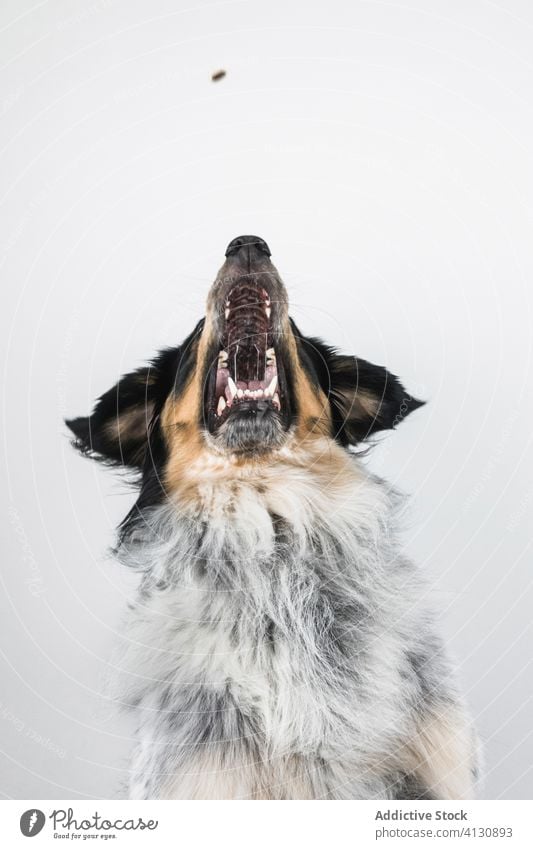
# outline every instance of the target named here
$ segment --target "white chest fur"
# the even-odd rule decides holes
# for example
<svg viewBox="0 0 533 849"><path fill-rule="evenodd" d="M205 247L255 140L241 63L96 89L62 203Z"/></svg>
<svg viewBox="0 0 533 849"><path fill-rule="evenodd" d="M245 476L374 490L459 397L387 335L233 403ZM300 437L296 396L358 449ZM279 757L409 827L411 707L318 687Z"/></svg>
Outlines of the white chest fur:
<svg viewBox="0 0 533 849"><path fill-rule="evenodd" d="M351 744L386 735L396 723L401 643L391 622L397 621L400 631L410 627L418 612L414 606L413 572L407 563L395 569L394 497L381 483L365 475L352 458L338 452L327 479L315 458L281 457L279 465L243 475L219 474L212 468L190 470L198 484L196 503L182 514L179 503L163 506L147 515L143 529L123 557L146 570L145 589L126 627L126 665L134 671L132 697L141 699L157 687L176 711L183 711L195 692L199 710L227 697L260 729L270 752L309 752L346 745L346 727L351 728ZM369 698L381 704L377 714L368 710Z"/></svg>

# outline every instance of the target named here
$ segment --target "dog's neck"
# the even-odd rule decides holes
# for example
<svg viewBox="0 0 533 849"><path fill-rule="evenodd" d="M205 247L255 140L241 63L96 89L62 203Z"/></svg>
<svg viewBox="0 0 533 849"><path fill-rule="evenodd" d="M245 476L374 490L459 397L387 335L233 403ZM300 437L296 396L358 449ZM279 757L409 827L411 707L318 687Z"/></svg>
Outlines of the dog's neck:
<svg viewBox="0 0 533 849"><path fill-rule="evenodd" d="M332 556L337 560L350 561L388 545L395 525L395 506L398 502L398 494L366 472L357 459L328 439L318 437L303 444L290 441L273 456L245 462L206 453L192 461L180 486L164 504L143 511L119 550L121 560L165 581L182 580L201 563L230 562L264 564L278 558L281 549L297 552L301 559Z"/></svg>
<svg viewBox="0 0 533 849"><path fill-rule="evenodd" d="M325 510L328 503L337 502L343 492L360 482L364 476L352 457L332 440L316 436L301 442L293 435L281 449L253 456L226 455L205 451L191 461L170 497L184 514L212 521L229 521L243 509L243 501L256 500L272 513L297 525L302 511L307 515ZM302 514L301 521L306 521Z"/></svg>

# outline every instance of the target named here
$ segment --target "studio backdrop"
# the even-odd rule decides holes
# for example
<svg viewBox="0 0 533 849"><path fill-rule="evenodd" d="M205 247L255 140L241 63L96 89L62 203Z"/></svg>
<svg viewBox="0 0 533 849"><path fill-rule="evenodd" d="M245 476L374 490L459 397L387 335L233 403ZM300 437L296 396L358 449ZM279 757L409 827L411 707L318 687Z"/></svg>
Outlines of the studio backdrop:
<svg viewBox="0 0 533 849"><path fill-rule="evenodd" d="M204 313L206 297L232 237L251 232L266 239L289 292L292 315L301 331L390 369L426 405L397 430L381 435L363 462L407 495L404 546L423 571L484 748L482 798L529 798L533 792L531 568L531 277L531 163L533 120L533 10L526 2L378 2L275 0L267 3L98 0L33 4L27 1L2 3L0 27L2 151L0 254L2 297L0 345L3 387L0 748L0 792L4 798L115 798L124 794L134 727L108 696L112 653L127 603L135 593L139 577L109 557L116 527L135 500L128 478L85 460L72 450L64 418L88 414L96 397L163 347L180 343Z"/></svg>

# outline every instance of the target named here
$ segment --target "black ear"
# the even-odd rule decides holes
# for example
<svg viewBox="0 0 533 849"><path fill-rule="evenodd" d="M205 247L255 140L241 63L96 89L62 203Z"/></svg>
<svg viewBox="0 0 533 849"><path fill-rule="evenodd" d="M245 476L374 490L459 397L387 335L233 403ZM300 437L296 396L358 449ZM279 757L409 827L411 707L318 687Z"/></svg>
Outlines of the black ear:
<svg viewBox="0 0 533 849"><path fill-rule="evenodd" d="M407 392L396 376L383 367L354 356L342 355L319 339L300 337L300 345L308 364L312 366L320 384L330 403L335 437L343 444L355 445L381 430L394 428L412 412L426 403L416 399Z"/></svg>
<svg viewBox="0 0 533 849"><path fill-rule="evenodd" d="M185 384L194 365L196 354L196 342L204 327L204 319L200 319L193 331L180 346L163 350L149 365L123 376L118 383L99 398L91 415L64 421L75 435L74 446L83 453L108 464L126 466L142 471L147 450L150 430L170 392L178 389Z"/></svg>
<svg viewBox="0 0 533 849"><path fill-rule="evenodd" d="M152 384L154 377L149 368L143 368L122 377L117 384L99 398L91 416L66 420L66 424L75 435L74 446L83 453L112 464L123 465L141 469L144 461L148 428L154 412L154 388Z"/></svg>
<svg viewBox="0 0 533 849"><path fill-rule="evenodd" d="M121 465L142 470L148 441L148 430L157 410L172 387L180 362L180 348L172 348L161 352L149 365L123 376L114 386L99 398L91 415L65 421L75 437L74 446L84 454L113 465Z"/></svg>

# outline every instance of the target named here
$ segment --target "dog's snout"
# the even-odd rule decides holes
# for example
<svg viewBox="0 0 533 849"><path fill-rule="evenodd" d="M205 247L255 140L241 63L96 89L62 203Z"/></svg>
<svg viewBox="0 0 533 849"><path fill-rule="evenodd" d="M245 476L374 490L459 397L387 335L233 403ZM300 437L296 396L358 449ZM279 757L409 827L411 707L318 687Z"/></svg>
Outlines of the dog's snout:
<svg viewBox="0 0 533 849"><path fill-rule="evenodd" d="M270 250L266 242L262 239L256 236L250 235L246 235L237 237L230 242L226 250L225 257L237 257L244 256L249 259L253 254L259 254L268 257L272 256Z"/></svg>

